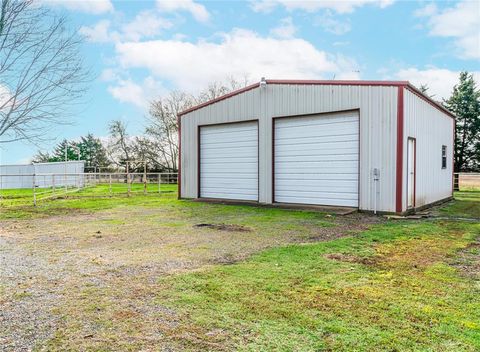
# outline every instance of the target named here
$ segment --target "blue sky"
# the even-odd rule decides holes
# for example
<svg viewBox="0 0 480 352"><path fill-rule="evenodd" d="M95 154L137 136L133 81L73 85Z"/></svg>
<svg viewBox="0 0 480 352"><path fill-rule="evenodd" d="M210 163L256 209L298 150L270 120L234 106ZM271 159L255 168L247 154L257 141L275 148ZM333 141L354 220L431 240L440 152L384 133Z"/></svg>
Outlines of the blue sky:
<svg viewBox="0 0 480 352"><path fill-rule="evenodd" d="M83 51L87 63L96 76L82 105L74 110L72 124L54 129L49 135L50 141L39 146L44 150L49 150L62 138L77 138L90 132L98 136L106 136L108 122L116 118L126 121L131 135L142 133L149 100L166 94L174 88L196 93L212 81L221 81L230 76L255 82L263 76L268 78L325 79L368 79L408 80L417 85L428 84L437 98L447 97L457 79L459 70L474 72L478 82L480 74L480 1L421 1L367 0L345 1L294 1L282 0L247 2L233 1L121 1L99 0L93 1L41 0L44 5L69 16L72 28L77 28L86 40ZM26 162L39 148L33 144L11 143L0 150L0 164Z"/></svg>

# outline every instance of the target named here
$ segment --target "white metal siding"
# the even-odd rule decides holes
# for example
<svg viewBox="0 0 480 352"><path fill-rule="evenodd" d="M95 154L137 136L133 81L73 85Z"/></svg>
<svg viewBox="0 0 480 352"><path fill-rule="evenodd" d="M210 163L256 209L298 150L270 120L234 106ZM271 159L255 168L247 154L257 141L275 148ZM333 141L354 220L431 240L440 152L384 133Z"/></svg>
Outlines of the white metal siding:
<svg viewBox="0 0 480 352"><path fill-rule="evenodd" d="M0 189L8 189L33 188L33 176L35 173L35 187L51 187L55 182L55 186L83 186L83 175L73 175L84 173L84 167L85 161L68 161L66 162L51 162L30 164L18 165L0 165Z"/></svg>
<svg viewBox="0 0 480 352"><path fill-rule="evenodd" d="M236 123L200 127L200 196L206 198L213 198L243 200L258 200L258 125L256 121L252 122Z"/></svg>
<svg viewBox="0 0 480 352"><path fill-rule="evenodd" d="M274 117L331 112L356 109L360 109L360 187L359 191L360 201L360 209L373 210L374 203L373 186L373 168L380 168L380 180L378 185L377 210L395 211L397 96L399 87L389 86L367 86L267 84L266 88L256 88L194 111L182 116L182 145L181 166L182 198L197 198L197 129L199 125L259 119L259 202L271 204L273 175L272 164L272 121Z"/></svg>
<svg viewBox="0 0 480 352"><path fill-rule="evenodd" d="M436 108L415 94L406 89L404 93L404 124L405 122L404 134L403 191L405 196L403 198L403 210L407 209L407 175L407 141L408 137L416 138L416 193L415 206L417 207L435 202L448 197L452 195L453 140L454 126L454 120L446 114ZM442 145L447 146L447 168L442 169L441 159Z"/></svg>
<svg viewBox="0 0 480 352"><path fill-rule="evenodd" d="M0 165L0 189L12 189L33 188L33 180L34 166L30 164L31 165Z"/></svg>
<svg viewBox="0 0 480 352"><path fill-rule="evenodd" d="M288 118L280 118L275 120L274 157L275 162L274 169L274 196L276 202L358 207L359 139L359 121L358 112L345 112L338 114L326 114Z"/></svg>

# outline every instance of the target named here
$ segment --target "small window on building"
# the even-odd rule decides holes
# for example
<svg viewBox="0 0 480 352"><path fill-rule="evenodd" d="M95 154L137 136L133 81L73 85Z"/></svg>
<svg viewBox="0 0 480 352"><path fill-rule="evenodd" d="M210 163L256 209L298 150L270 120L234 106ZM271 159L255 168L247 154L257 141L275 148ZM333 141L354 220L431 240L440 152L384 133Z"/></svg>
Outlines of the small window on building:
<svg viewBox="0 0 480 352"><path fill-rule="evenodd" d="M447 146L442 146L442 169L446 169L447 167Z"/></svg>

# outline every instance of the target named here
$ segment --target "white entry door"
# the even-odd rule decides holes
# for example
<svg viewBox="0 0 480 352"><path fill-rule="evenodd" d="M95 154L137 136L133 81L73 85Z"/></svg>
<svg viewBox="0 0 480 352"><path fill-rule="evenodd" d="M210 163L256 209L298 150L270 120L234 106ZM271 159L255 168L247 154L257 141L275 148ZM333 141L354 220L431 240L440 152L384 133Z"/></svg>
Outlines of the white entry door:
<svg viewBox="0 0 480 352"><path fill-rule="evenodd" d="M200 174L200 197L207 198L215 198L237 200L245 200L258 201L258 122L252 122L232 123L200 127L199 137L200 141L200 158L199 162Z"/></svg>
<svg viewBox="0 0 480 352"><path fill-rule="evenodd" d="M357 111L346 112L274 119L274 202L358 207L359 155L359 116Z"/></svg>
<svg viewBox="0 0 480 352"><path fill-rule="evenodd" d="M407 155L407 208L415 208L415 168L416 146L416 140L413 138L408 138Z"/></svg>

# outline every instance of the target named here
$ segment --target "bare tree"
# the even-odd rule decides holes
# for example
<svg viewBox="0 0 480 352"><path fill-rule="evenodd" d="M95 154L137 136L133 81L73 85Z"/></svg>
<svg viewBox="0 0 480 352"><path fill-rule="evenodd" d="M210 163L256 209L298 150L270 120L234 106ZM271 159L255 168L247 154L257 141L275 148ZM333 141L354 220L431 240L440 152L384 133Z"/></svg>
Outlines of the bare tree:
<svg viewBox="0 0 480 352"><path fill-rule="evenodd" d="M128 134L126 129L126 125L120 120L115 120L110 122L109 127L110 138L107 147L107 153L110 159L115 165L119 166L126 167L126 162L134 160L131 139Z"/></svg>
<svg viewBox="0 0 480 352"><path fill-rule="evenodd" d="M0 143L22 140L36 142L42 140L46 130L56 124L66 122L69 114L69 109L85 92L90 76L83 63L80 53L81 37L75 32L66 30L67 20L48 9L40 6L32 0L1 0L0 17Z"/></svg>
<svg viewBox="0 0 480 352"><path fill-rule="evenodd" d="M250 82L246 74L241 81L232 76L228 77L224 82L211 82L205 90L201 91L199 95L195 98L195 102L198 104L217 98L230 92L247 86Z"/></svg>
<svg viewBox="0 0 480 352"><path fill-rule="evenodd" d="M249 83L246 77L241 82L231 77L223 83L217 82L210 83L207 88L196 96L193 96L181 91L173 91L169 96L152 101L150 105L149 115L146 120L148 124L145 131L147 138L142 140L143 144L149 146L150 150L156 151L150 154L153 158L156 156L155 164L161 165L165 169L175 172L178 170L178 157L179 153L178 148L178 114L194 105L213 99L245 86Z"/></svg>
<svg viewBox="0 0 480 352"><path fill-rule="evenodd" d="M193 105L193 98L189 95L183 92L178 91L174 91L166 98L153 101L150 106L149 117L147 117L148 126L146 128L146 135L150 138L152 145L156 150L159 157L158 164L163 165L165 169L176 172L178 168L178 124L177 117L180 112L187 109Z"/></svg>

